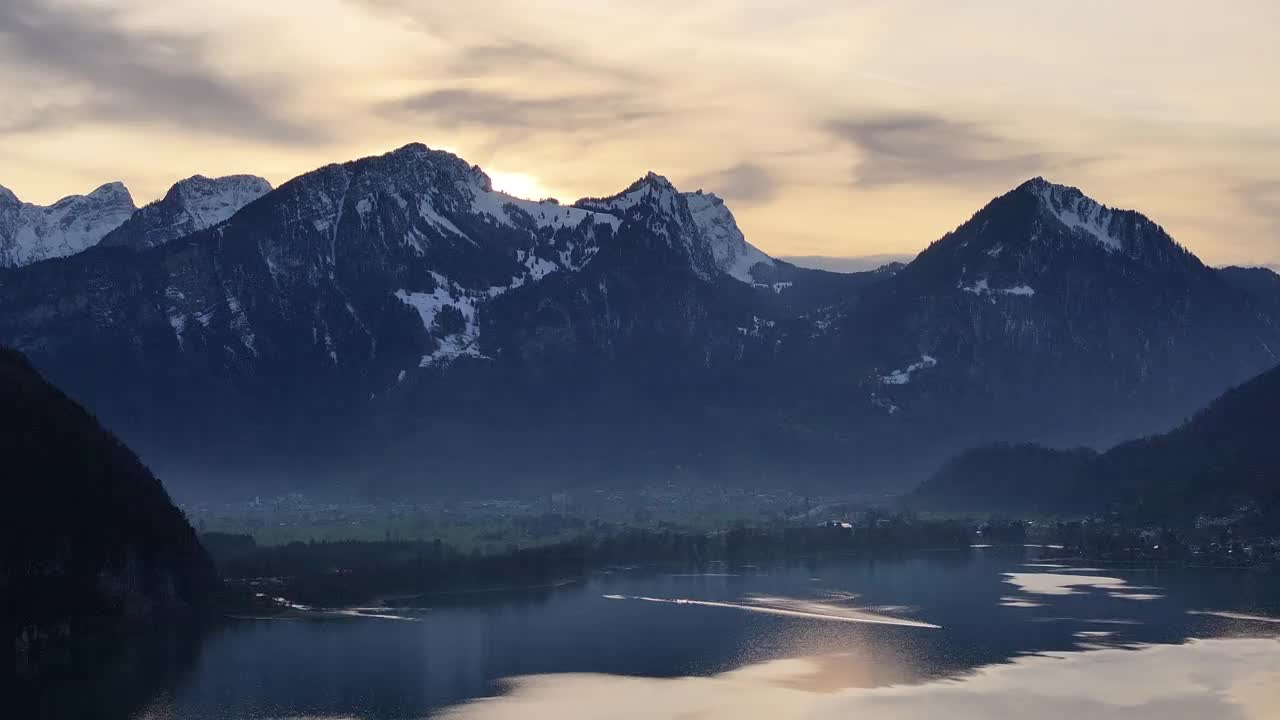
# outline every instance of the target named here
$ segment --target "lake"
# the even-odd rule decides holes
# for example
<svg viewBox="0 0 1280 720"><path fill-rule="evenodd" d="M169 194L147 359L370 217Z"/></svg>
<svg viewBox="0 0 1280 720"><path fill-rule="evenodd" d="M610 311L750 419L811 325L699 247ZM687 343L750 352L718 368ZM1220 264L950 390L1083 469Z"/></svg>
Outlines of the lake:
<svg viewBox="0 0 1280 720"><path fill-rule="evenodd" d="M442 714L458 718L788 718L792 717L995 718L1280 718L1280 579L1275 574L1211 569L1143 570L1076 566L1053 558L1052 548L973 548L967 551L926 553L891 559L855 559L774 567L715 567L703 573L662 572L644 568L617 569L556 589L443 597L428 608L358 610L337 619L234 620L195 640L165 638L115 653L47 694L41 716L81 717L88 713L144 719L413 718Z"/></svg>

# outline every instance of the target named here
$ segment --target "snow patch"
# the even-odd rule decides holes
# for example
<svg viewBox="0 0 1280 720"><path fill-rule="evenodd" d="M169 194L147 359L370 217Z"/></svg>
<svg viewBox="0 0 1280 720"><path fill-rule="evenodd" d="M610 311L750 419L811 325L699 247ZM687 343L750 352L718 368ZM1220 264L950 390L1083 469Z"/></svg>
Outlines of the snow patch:
<svg viewBox="0 0 1280 720"><path fill-rule="evenodd" d="M429 224L439 230L470 240L468 236L453 224L450 220L439 213L434 206L429 198L424 197L419 200L418 208L419 216Z"/></svg>
<svg viewBox="0 0 1280 720"><path fill-rule="evenodd" d="M1071 230L1092 239L1100 244L1110 252L1123 250L1123 240L1111 231L1111 226L1116 212L1085 196L1077 189L1047 182L1040 178L1028 183L1030 187L1042 201L1049 214Z"/></svg>
<svg viewBox="0 0 1280 720"><path fill-rule="evenodd" d="M527 269L529 273L529 280L536 282L548 275L561 269L560 265L532 254L527 254L523 251L519 251L518 256L522 263ZM514 287L518 286L516 281L520 281L521 286L523 283L523 278L514 278L512 285ZM492 297L492 288L490 292Z"/></svg>
<svg viewBox="0 0 1280 720"><path fill-rule="evenodd" d="M226 305L230 313L230 326L237 334L245 348L256 357L259 353L256 344L256 336L240 303L234 295L227 293L226 298Z"/></svg>
<svg viewBox="0 0 1280 720"><path fill-rule="evenodd" d="M760 338L764 336L765 331L776 326L776 321L762 318L753 314L751 327L737 327L739 334L743 336Z"/></svg>
<svg viewBox="0 0 1280 720"><path fill-rule="evenodd" d="M683 194L695 225L704 242L709 245L717 266L725 273L743 282L754 283L752 268L760 264L773 268L775 260L746 241L733 216L722 199L714 194L699 192ZM782 287L789 287L791 283L775 283L774 292L781 292Z"/></svg>
<svg viewBox="0 0 1280 720"><path fill-rule="evenodd" d="M621 224L621 219L613 215L547 201L533 201L522 199L475 185L469 188L472 196L471 208L474 212L487 215L502 225L515 227L511 212L513 208L528 215L537 227L557 229L563 227L576 227L585 222L595 225L609 225L616 231Z"/></svg>
<svg viewBox="0 0 1280 720"><path fill-rule="evenodd" d="M777 294L781 294L784 289L792 287L793 283L788 281L789 282L778 282L770 284L766 283L752 283L752 286L761 289L771 290Z"/></svg>
<svg viewBox="0 0 1280 720"><path fill-rule="evenodd" d="M974 285L966 286L962 282L957 284L958 288L967 293L981 296L984 295L994 295L999 294L1029 297L1035 295L1035 290L1030 286L1022 284L1005 288L991 288L987 279L979 279Z"/></svg>
<svg viewBox="0 0 1280 720"><path fill-rule="evenodd" d="M904 385L910 382L914 373L920 370L932 368L936 366L939 362L934 357L927 355L922 355L920 360L905 367L880 378L882 383L888 385Z"/></svg>
<svg viewBox="0 0 1280 720"><path fill-rule="evenodd" d="M401 289L394 293L395 297L418 312L424 328L429 333L433 332L437 315L447 306L456 307L464 318L464 330L438 338L438 348L421 358L420 366L425 367L446 364L461 356L486 358L479 350L480 327L478 320L478 301L483 297L492 297L491 292L477 293L467 290L437 273L433 273L437 286L431 293L411 292Z"/></svg>

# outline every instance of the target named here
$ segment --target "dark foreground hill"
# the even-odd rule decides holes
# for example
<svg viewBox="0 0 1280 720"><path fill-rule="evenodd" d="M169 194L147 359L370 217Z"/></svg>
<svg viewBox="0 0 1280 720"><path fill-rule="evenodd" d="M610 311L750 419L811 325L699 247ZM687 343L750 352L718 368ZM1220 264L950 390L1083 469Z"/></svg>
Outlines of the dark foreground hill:
<svg viewBox="0 0 1280 720"><path fill-rule="evenodd" d="M1189 517L1200 514L1230 514L1246 508L1269 517L1280 508L1280 374L1278 367L1228 391L1174 431L1121 444L1100 455L1086 450L1056 450L1030 445L992 445L973 449L956 456L912 494L911 501L921 507L969 510L1092 511L1118 508L1150 518Z"/></svg>
<svg viewBox="0 0 1280 720"><path fill-rule="evenodd" d="M164 615L196 610L209 603L219 580L195 533L159 481L142 465L137 456L76 403L44 380L19 353L0 347L0 479L5 496L0 508L0 630L20 657L47 641L152 621Z"/></svg>

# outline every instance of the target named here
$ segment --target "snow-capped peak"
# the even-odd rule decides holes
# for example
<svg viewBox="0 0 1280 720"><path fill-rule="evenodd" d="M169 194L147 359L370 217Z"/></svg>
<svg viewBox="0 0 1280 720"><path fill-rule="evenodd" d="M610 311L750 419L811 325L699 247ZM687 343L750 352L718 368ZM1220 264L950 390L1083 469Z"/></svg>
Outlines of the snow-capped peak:
<svg viewBox="0 0 1280 720"><path fill-rule="evenodd" d="M1096 241L1109 251L1119 251L1124 249L1124 243L1114 224L1116 212L1086 196L1077 188L1049 182L1042 177L1035 177L1018 188L1033 193L1039 198L1048 216L1060 222L1073 232Z"/></svg>
<svg viewBox="0 0 1280 720"><path fill-rule="evenodd" d="M101 201L113 201L126 200L132 205L132 197L126 186L121 181L114 181L105 183L92 191L86 196ZM73 198L80 196L70 196Z"/></svg>
<svg viewBox="0 0 1280 720"><path fill-rule="evenodd" d="M228 218L242 207L270 191L273 187L266 179L251 175L233 175L210 179L200 174L176 183L171 191L177 193L195 229L210 227Z"/></svg>
<svg viewBox="0 0 1280 720"><path fill-rule="evenodd" d="M416 203L421 218L432 227L450 237L466 238L465 232L450 219L458 213L481 215L496 223L521 228L534 227L544 231L608 225L615 231L628 222L686 252L694 271L707 278L719 270L743 282L752 283L751 268L759 264L774 265L774 260L746 242L732 215L721 199L710 193L681 193L668 178L651 170L614 196L583 199L566 206L553 201L529 201L494 190L488 176L479 168L446 151L434 150L423 144L411 143L375 160L382 163L389 180L395 176L424 189ZM573 253L581 259L556 263L564 269L576 269L596 252L594 245ZM371 202L356 201L358 207L372 208Z"/></svg>
<svg viewBox="0 0 1280 720"><path fill-rule="evenodd" d="M50 258L73 255L97 243L101 238L127 220L136 208L128 189L121 182L111 182L100 186L88 194L64 197L50 206L42 206L21 202L14 193L5 189L0 195L0 253L0 267L15 267Z"/></svg>
<svg viewBox="0 0 1280 720"><path fill-rule="evenodd" d="M755 283L751 268L761 264L773 266L774 260L747 242L734 217L722 199L711 193L702 192L682 193L665 177L651 171L615 196L580 200L576 205L615 214L644 225L648 231L680 243L688 252L693 269L701 275L708 277L719 270L742 282Z"/></svg>
<svg viewBox="0 0 1280 720"><path fill-rule="evenodd" d="M756 282L751 269L760 263L771 267L775 264L772 258L746 241L731 212L722 199L712 193L704 193L700 191L683 194L696 226L705 241L709 244L717 266L724 272L738 280L749 283Z"/></svg>
<svg viewBox="0 0 1280 720"><path fill-rule="evenodd" d="M643 182L657 187L674 190L674 185L664 176L650 170L645 175L639 182Z"/></svg>
<svg viewBox="0 0 1280 720"><path fill-rule="evenodd" d="M101 240L105 246L128 246L139 250L157 246L225 221L244 206L271 191L271 184L263 178L250 175L234 175L215 178L196 175L175 183L163 198L141 208L126 222Z"/></svg>
<svg viewBox="0 0 1280 720"><path fill-rule="evenodd" d="M650 170L646 175L634 182L617 195L605 198L590 198L581 200L576 204L586 207L595 207L617 214L626 214L638 207L645 206L666 216L675 218L680 215L681 209L679 199L681 195L667 178Z"/></svg>

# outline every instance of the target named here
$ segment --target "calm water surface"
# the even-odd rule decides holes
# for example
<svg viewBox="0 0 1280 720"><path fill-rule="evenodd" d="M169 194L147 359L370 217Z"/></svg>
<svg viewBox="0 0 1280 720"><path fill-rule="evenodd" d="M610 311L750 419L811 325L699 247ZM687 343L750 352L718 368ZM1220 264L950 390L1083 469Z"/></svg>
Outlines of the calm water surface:
<svg viewBox="0 0 1280 720"><path fill-rule="evenodd" d="M1278 719L1280 708L1280 582L1275 575L1219 570L1134 570L1070 567L1045 557L1052 549L974 549L968 552L937 552L903 558L719 569L705 574L670 574L642 568L601 573L575 585L547 591L471 596L428 608L380 612L377 618L236 621L197 641L113 656L63 698L59 713L76 718L91 709L133 718L415 718L443 714L466 718L746 717L1043 718Z"/></svg>

